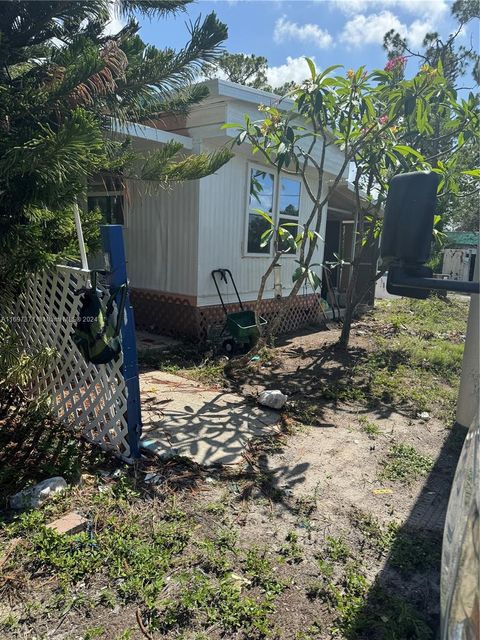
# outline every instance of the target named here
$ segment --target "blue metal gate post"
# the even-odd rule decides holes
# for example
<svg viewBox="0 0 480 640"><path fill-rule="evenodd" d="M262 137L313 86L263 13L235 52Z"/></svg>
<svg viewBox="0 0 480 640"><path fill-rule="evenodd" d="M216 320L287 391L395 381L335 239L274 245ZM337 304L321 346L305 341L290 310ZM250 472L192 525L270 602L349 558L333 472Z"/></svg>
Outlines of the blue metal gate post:
<svg viewBox="0 0 480 640"><path fill-rule="evenodd" d="M123 373L128 393L127 406L128 437L131 458L139 458L139 445L141 434L141 412L139 378L133 309L130 303L128 293L125 305L125 321L121 328L123 356ZM100 227L102 243L105 255L106 268L110 275L110 286L113 290L127 282L127 275L125 251L123 236L123 229L121 225L103 225Z"/></svg>

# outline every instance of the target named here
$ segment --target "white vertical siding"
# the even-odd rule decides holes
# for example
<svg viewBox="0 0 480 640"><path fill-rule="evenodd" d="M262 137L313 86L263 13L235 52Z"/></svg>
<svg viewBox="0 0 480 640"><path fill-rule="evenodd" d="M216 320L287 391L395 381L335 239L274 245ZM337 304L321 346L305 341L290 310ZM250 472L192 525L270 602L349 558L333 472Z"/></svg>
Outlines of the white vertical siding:
<svg viewBox="0 0 480 640"><path fill-rule="evenodd" d="M140 181L128 181L127 187L128 193L127 216L125 231L125 239L129 278L132 286L138 288L195 296L197 292L198 225L198 181L193 181L178 185L168 192L157 189L153 192L152 187Z"/></svg>
<svg viewBox="0 0 480 640"><path fill-rule="evenodd" d="M234 275L241 297L245 300L252 300L256 298L261 277L269 265L271 258L266 257L243 256L243 246L245 234L248 178L248 159L241 155L237 155L215 175L200 180L199 188L199 243L197 301L199 306L218 304L218 298L211 275L211 270L219 268L229 268ZM285 295L292 287L292 274L298 265L293 257L284 255L281 259L282 269L282 281ZM300 220L306 220L311 210L311 203L304 189L302 189ZM273 276L267 286L265 297L273 297ZM313 262L321 262L323 246L317 248ZM234 302L234 289L230 286L228 290L228 302ZM222 290L227 293L227 288L223 284Z"/></svg>

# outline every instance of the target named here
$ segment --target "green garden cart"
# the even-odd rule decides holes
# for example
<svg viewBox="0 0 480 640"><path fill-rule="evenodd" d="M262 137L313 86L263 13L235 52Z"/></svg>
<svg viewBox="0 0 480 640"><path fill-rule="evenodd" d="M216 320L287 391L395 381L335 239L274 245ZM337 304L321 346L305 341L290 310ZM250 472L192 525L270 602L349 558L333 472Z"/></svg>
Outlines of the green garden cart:
<svg viewBox="0 0 480 640"><path fill-rule="evenodd" d="M231 271L228 269L216 269L211 272L212 277L224 311L226 320L217 341L221 342L224 352L228 354L237 351L245 351L252 347L258 339L259 335L258 329L255 320L255 312L251 310L246 310L243 305ZM223 299L216 276L219 276L219 280L225 282L228 286L228 277L233 286L241 311L233 313L229 313ZM264 326L268 323L263 317L259 317L259 322L260 326Z"/></svg>

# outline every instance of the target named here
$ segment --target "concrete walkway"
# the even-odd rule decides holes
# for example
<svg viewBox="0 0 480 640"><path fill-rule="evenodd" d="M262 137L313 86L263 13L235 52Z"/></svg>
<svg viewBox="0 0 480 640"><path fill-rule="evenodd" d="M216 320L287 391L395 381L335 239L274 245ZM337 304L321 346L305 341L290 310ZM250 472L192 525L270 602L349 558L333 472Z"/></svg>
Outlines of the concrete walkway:
<svg viewBox="0 0 480 640"><path fill-rule="evenodd" d="M267 435L275 430L275 425L279 419L279 414L275 411L248 404L241 396L205 386L185 378L167 373L157 371L140 374L143 426L142 445L160 455L175 449L177 455L185 456L202 465L229 465L239 463L248 441L254 437Z"/></svg>

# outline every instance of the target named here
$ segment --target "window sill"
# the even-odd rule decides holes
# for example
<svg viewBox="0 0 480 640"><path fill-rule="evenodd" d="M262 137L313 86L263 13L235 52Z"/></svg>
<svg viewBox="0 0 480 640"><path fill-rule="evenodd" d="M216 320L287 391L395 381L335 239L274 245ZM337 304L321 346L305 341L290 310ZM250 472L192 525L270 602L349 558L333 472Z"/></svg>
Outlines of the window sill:
<svg viewBox="0 0 480 640"><path fill-rule="evenodd" d="M257 258L267 259L272 260L274 255L270 254L245 254L245 253L241 255L242 259ZM279 259L282 260L283 258L292 259L298 259L298 254L296 253L294 254L286 253L281 255Z"/></svg>

